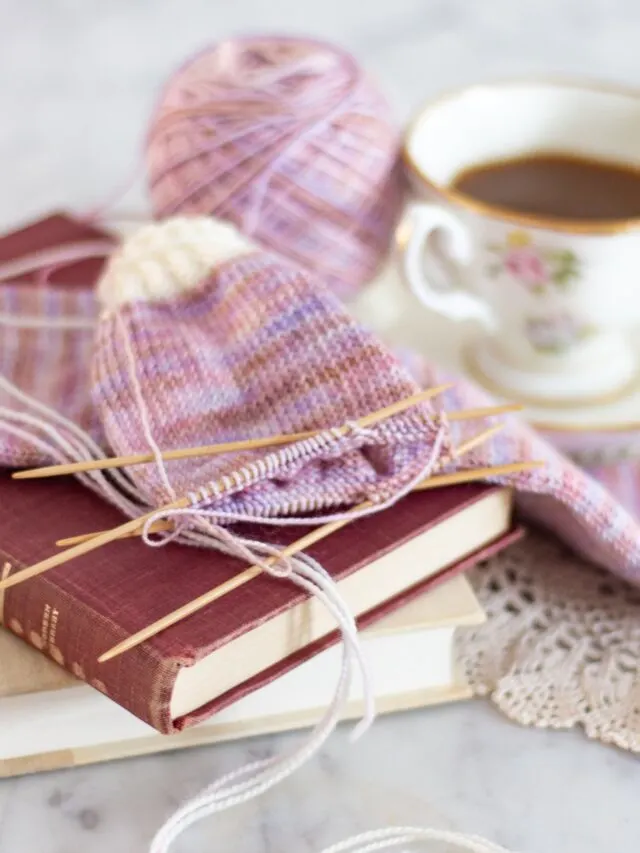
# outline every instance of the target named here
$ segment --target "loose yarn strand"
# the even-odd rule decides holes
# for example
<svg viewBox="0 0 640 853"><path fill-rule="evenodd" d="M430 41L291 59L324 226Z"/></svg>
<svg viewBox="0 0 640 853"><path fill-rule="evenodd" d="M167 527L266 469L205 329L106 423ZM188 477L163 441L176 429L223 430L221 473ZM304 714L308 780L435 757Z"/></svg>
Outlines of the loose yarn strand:
<svg viewBox="0 0 640 853"><path fill-rule="evenodd" d="M334 696L322 719L302 746L290 756L254 763L222 778L176 812L161 829L152 843L151 853L166 853L175 839L187 828L199 819L245 802L262 794L292 774L318 752L336 727L349 692L352 662L356 662L362 675L365 699L365 717L353 732L352 737L360 737L371 723L374 715L373 698L368 672L358 637L356 624L333 581L319 565L305 554L288 560L288 578L309 593L316 596L329 610L339 624L344 644L342 665ZM422 477L438 457L444 434L442 426L427 463L405 487L409 489ZM234 537L225 543L230 547L239 547L238 538ZM253 543L265 554L269 549L261 543ZM264 564L267 571L274 573L274 568ZM157 518L151 517L146 524L152 524ZM200 510L200 515L207 515L207 511ZM193 508L192 512L198 515L198 508ZM215 511L211 511L211 516L215 518Z"/></svg>
<svg viewBox="0 0 640 853"><path fill-rule="evenodd" d="M342 663L334 695L323 717L303 744L289 756L253 762L223 777L180 808L161 828L152 841L150 853L167 853L178 836L198 820L243 803L261 795L291 775L320 750L339 722L342 709L348 698L353 662L357 663L363 679L366 710L365 717L352 733L353 737L359 737L373 720L373 696L355 622L333 581L319 565L305 554L288 559L288 578L309 593L316 596L329 610L339 624L344 644ZM509 853L505 850L481 838L451 832L416 828L383 829L366 833L326 849L323 853L373 853L416 842L445 842L469 853ZM441 427L426 465L403 487L409 490L422 478L438 457L444 437L444 427ZM277 549L244 539L242 546L264 553L277 553ZM230 537L225 544L232 550L239 547L238 538ZM266 565L266 570L275 573L274 568ZM194 507L191 512L198 513L198 508Z"/></svg>
<svg viewBox="0 0 640 853"><path fill-rule="evenodd" d="M508 850L481 837L450 831L416 827L395 827L366 832L326 848L322 853L374 853L394 848L405 844L440 842L454 847L458 850L470 853L512 853Z"/></svg>
<svg viewBox="0 0 640 853"><path fill-rule="evenodd" d="M54 459L61 462L78 461L94 458L105 458L105 454L89 434L63 415L20 389L0 373L0 387L9 395L28 408L38 413L39 417L5 408L0 409L0 428L18 437L8 422L16 420L48 436L59 449L54 454L52 446L39 443L36 433L21 431L20 438L43 451L51 454ZM134 517L148 505L143 497L131 482L121 471L113 472L110 480L101 471L93 471L79 477L82 482L120 509L128 517Z"/></svg>
<svg viewBox="0 0 640 853"><path fill-rule="evenodd" d="M51 407L36 399L19 388L6 377L0 374L0 386L8 394L27 407L41 414L45 420L58 425L77 438L79 451L84 454L82 458L90 458L102 459L107 458L105 453L88 432L84 430L75 423ZM136 500L145 503L129 479L119 470L111 471L111 478L125 491L129 492Z"/></svg>
<svg viewBox="0 0 640 853"><path fill-rule="evenodd" d="M54 427L42 420L25 414L0 407L0 429L37 449L55 461L62 463L84 459L84 456L78 454L73 445ZM99 477L92 476L95 472L88 472L78 476L79 481L95 493L115 506L128 517L135 518L144 507L143 503L130 501L103 476ZM38 437L36 433L12 424L12 420L48 435L54 444L49 443ZM131 492L135 491L131 485Z"/></svg>
<svg viewBox="0 0 640 853"><path fill-rule="evenodd" d="M21 440L30 445L52 459L60 461L66 461L66 457L59 449L40 438L31 432L27 431L16 425L9 422L7 414L8 410L0 407L0 430ZM3 421L3 417L8 419Z"/></svg>
<svg viewBox="0 0 640 853"><path fill-rule="evenodd" d="M297 569L290 576L292 581L309 593L316 596L329 610L339 624L344 642L342 663L334 695L323 717L300 747L287 756L252 763L223 777L177 811L158 832L151 845L151 853L167 853L173 842L182 832L199 819L243 803L262 794L292 774L317 753L333 732L340 719L342 709L348 698L353 662L357 662L362 673L367 715L364 720L368 726L373 718L371 689L360 646L355 623L332 580L316 562L307 557L296 559ZM362 734L364 730L360 724L354 731L355 736Z"/></svg>

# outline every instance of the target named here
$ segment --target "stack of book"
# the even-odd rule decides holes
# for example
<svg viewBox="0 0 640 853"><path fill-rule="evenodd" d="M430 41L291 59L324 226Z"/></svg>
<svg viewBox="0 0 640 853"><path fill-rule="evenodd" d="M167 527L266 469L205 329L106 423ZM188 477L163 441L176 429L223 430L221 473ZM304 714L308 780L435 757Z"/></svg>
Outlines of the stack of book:
<svg viewBox="0 0 640 853"><path fill-rule="evenodd" d="M134 538L121 539L0 593L0 739L0 777L132 756L311 725L319 718L332 695L340 664L339 634L324 607L288 581L263 574L127 652L104 663L97 661L104 652L187 602L234 577L242 567L236 559L214 552L171 544L153 550ZM378 712L394 712L467 697L469 690L454 663L453 640L456 629L483 621L483 614L463 572L520 536L512 520L512 491L474 483L413 493L384 513L359 519L309 548L308 553L328 570L363 631L363 645L369 661ZM54 553L57 538L114 527L122 520L117 512L71 478L14 482L7 471L0 475L0 576L5 578ZM282 546L305 531L267 527L242 531L245 535ZM51 246L51 230L31 227L27 252ZM344 717L356 717L362 710L362 684L354 683Z"/></svg>
<svg viewBox="0 0 640 853"><path fill-rule="evenodd" d="M312 725L321 715L333 691L340 663L338 647L334 646L232 704L205 721L176 735L164 736L92 688L87 686L6 632L0 633L0 778L214 743ZM363 642L375 688L377 712L389 713L468 698L469 689L455 666L452 651L453 634L457 627L482 623L484 616L465 577L457 577L386 617L363 632ZM362 709L360 684L355 684L343 719L359 716Z"/></svg>
<svg viewBox="0 0 640 853"><path fill-rule="evenodd" d="M142 754L306 726L318 719L330 698L339 668L338 634L317 600L306 598L289 582L264 575L114 660L100 665L96 660L109 646L153 621L157 616L234 575L238 562L217 553L175 545L149 550L136 539L127 539L5 591L1 616L8 631L0 632L0 777ZM470 484L410 495L380 517L363 518L309 549L331 574L361 625L379 713L398 711L466 697L469 691L453 661L454 630L483 621L483 613L462 572L517 537L511 518L512 498L508 489ZM0 504L6 508L0 527L0 563L5 577L49 553L57 536L117 524L117 513L72 480L19 482L0 476ZM361 685L355 682L344 717L355 717L361 712ZM24 518L40 520L27 533Z"/></svg>

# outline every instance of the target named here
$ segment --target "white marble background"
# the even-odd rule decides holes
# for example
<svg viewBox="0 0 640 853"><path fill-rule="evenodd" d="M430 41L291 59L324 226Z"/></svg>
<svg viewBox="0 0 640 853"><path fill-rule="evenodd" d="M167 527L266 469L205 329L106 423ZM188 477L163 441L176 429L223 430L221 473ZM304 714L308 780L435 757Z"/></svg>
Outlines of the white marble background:
<svg viewBox="0 0 640 853"><path fill-rule="evenodd" d="M635 84L640 82L638 47L640 4L627 0L228 0L0 0L0 228L60 205L84 210L108 198L138 168L138 182L120 206L126 213L145 208L140 154L146 119L161 81L184 57L207 42L237 32L265 30L307 33L336 40L349 48L379 77L403 121L424 98L453 85L515 74L570 73ZM347 749L345 730L338 733L319 759L267 796L231 814L202 823L175 846L178 853L221 850L230 853L309 853L350 833L395 822L434 825L481 833L522 853L621 853L636 851L640 828L638 797L640 770L636 759L585 740L580 734L532 731L516 728L481 702L414 713L379 722L359 746ZM155 829L176 804L221 773L247 760L291 745L300 736L284 736L0 783L0 853L134 853L145 850Z"/></svg>

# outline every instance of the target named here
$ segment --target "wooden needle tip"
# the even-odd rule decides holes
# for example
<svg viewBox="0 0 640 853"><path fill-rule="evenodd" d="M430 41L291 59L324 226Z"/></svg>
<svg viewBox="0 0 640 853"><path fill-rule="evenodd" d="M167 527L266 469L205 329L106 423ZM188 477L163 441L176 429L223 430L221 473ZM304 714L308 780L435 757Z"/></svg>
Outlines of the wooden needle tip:
<svg viewBox="0 0 640 853"><path fill-rule="evenodd" d="M91 538L93 538L93 534L80 534L78 535L57 540L56 539L55 546L59 548L64 548L71 547L74 545L79 544Z"/></svg>

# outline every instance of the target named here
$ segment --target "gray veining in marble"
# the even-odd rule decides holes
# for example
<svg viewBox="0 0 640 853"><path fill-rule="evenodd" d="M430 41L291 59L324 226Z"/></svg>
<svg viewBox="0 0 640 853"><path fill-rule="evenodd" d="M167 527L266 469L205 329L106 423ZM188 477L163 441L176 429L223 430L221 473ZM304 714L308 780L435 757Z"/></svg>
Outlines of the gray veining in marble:
<svg viewBox="0 0 640 853"><path fill-rule="evenodd" d="M533 73L579 74L637 84L640 5L629 0L244 0L0 0L0 227L60 205L84 210L108 198L138 166L138 182L119 207L128 213L145 207L140 156L146 119L162 80L186 55L212 39L248 29L303 32L333 39L352 49L383 84L403 121L423 99L449 87L482 79ZM178 853L220 850L238 853L309 853L352 832L390 823L433 825L477 832L523 853L629 853L639 846L638 759L587 741L581 734L518 729L480 701L385 719L358 746L347 748L345 729L338 732L320 757L290 780L256 802L195 827L175 848ZM293 745L299 736L282 736L0 783L0 853L134 853L145 850L154 830L174 806L211 780L256 755Z"/></svg>

